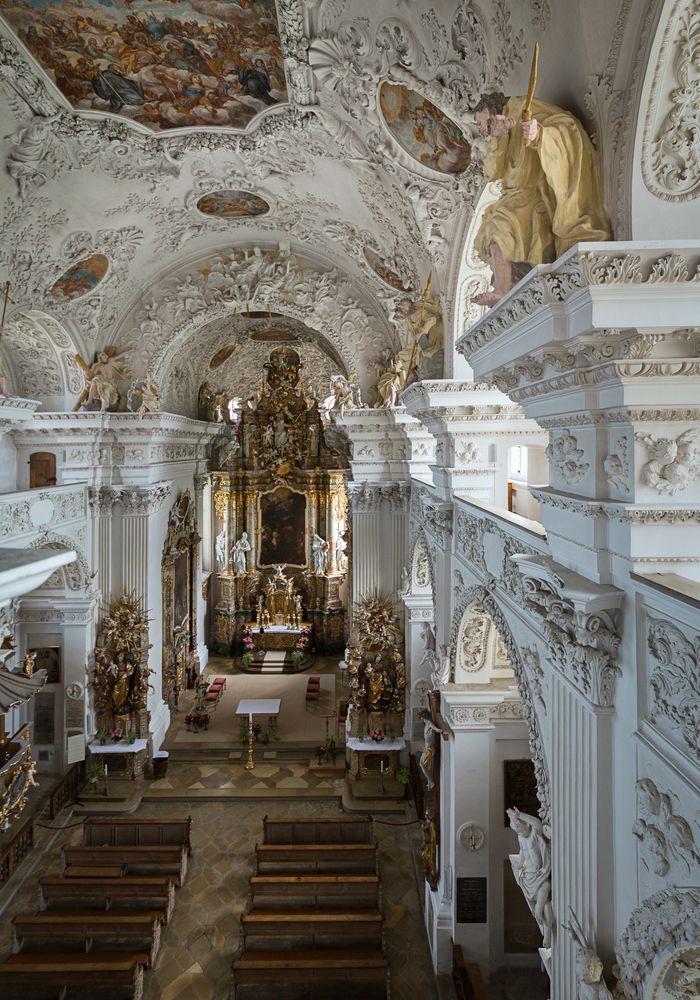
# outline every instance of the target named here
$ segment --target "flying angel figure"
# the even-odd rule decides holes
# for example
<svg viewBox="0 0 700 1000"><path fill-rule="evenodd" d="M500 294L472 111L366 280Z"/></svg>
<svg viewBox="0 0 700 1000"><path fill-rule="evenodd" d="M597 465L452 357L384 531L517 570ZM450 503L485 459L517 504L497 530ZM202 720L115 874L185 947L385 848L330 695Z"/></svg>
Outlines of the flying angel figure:
<svg viewBox="0 0 700 1000"><path fill-rule="evenodd" d="M675 439L671 438L655 438L650 435L636 434L637 439L645 444L651 455L651 460L644 465L641 473L643 481L658 492L672 495L685 489L700 473L700 429L692 429L685 432Z"/></svg>

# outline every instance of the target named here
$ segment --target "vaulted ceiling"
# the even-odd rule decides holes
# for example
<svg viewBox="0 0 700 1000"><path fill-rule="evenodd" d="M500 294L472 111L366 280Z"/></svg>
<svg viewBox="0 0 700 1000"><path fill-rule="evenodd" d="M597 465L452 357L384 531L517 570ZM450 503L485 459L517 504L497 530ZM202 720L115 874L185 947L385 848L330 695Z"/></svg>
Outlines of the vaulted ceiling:
<svg viewBox="0 0 700 1000"><path fill-rule="evenodd" d="M0 130L5 134L0 279L10 281L12 299L2 348L16 389L42 399L46 407L68 405L80 384L74 353L87 357L110 343L133 347L135 367L167 382L184 345L195 359L198 330L232 320L232 334L241 337L247 312L271 309L317 334L325 353L367 382L367 363L402 330L400 300L420 295L432 273L431 292L453 301L462 241L483 184L469 113L483 89L523 90L534 40L543 39L541 94L554 99L563 90L563 63L581 79L609 58L609 34L630 5L578 0L438 0L424 3L402 0L233 0L0 0L0 79L5 99L0 105ZM583 27L577 52L564 55L555 40L572 26L567 10ZM583 23L582 6L600 20L594 30ZM48 384L41 374L42 364L54 374Z"/></svg>

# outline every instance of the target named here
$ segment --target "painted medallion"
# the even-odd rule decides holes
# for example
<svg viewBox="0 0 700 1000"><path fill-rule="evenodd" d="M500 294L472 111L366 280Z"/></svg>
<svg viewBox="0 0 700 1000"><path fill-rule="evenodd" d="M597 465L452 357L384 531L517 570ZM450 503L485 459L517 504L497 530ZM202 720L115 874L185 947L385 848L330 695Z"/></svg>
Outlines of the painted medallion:
<svg viewBox="0 0 700 1000"><path fill-rule="evenodd" d="M433 104L420 94L401 85L383 83L380 90L380 105L386 126L391 134L403 149L424 166L445 174L458 174L464 171L470 162L471 148L460 129Z"/></svg>
<svg viewBox="0 0 700 1000"><path fill-rule="evenodd" d="M56 280L49 293L53 299L61 301L70 301L81 297L93 291L100 283L106 275L109 265L109 260L105 255L97 253L72 265Z"/></svg>
<svg viewBox="0 0 700 1000"><path fill-rule="evenodd" d="M410 285L404 283L400 275L390 268L384 258L368 247L363 250L366 259L370 266L380 279L395 290L402 291L410 291Z"/></svg>
<svg viewBox="0 0 700 1000"><path fill-rule="evenodd" d="M201 197L197 203L197 208L201 213L223 219L230 219L261 216L269 212L270 206L266 201L250 192L239 190L218 190Z"/></svg>
<svg viewBox="0 0 700 1000"><path fill-rule="evenodd" d="M184 127L245 128L257 114L288 99L275 0L0 0L0 12L74 108L115 114L133 120L155 131Z"/></svg>

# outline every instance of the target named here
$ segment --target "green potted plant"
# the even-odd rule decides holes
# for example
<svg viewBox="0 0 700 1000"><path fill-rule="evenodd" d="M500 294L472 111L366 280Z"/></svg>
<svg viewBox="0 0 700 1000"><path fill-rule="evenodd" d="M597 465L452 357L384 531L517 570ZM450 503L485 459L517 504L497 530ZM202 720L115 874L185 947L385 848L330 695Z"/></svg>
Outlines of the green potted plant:
<svg viewBox="0 0 700 1000"><path fill-rule="evenodd" d="M244 669L248 669L252 665L254 658L254 653L250 652L245 652L242 656L241 661Z"/></svg>
<svg viewBox="0 0 700 1000"><path fill-rule="evenodd" d="M402 786L407 787L410 781L410 773L409 768L405 767L400 767L398 774L397 779Z"/></svg>
<svg viewBox="0 0 700 1000"><path fill-rule="evenodd" d="M126 736L126 743L129 745L133 745L136 740L136 731L130 730Z"/></svg>
<svg viewBox="0 0 700 1000"><path fill-rule="evenodd" d="M294 649L291 654L293 666L298 669L304 657L304 653L298 649Z"/></svg>
<svg viewBox="0 0 700 1000"><path fill-rule="evenodd" d="M99 730L96 734L96 738L97 742L101 745L105 745L107 743L108 733L104 730Z"/></svg>
<svg viewBox="0 0 700 1000"><path fill-rule="evenodd" d="M90 791L96 792L98 781L103 772L103 769L101 764L97 762L93 762L88 765L86 769L86 785L89 786Z"/></svg>

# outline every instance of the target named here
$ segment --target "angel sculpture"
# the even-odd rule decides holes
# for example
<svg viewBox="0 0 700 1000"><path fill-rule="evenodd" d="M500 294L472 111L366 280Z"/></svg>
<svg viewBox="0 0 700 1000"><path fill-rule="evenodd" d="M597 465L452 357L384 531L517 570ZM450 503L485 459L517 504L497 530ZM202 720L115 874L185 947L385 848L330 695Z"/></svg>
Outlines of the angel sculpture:
<svg viewBox="0 0 700 1000"><path fill-rule="evenodd" d="M671 438L659 438L639 433L635 438L645 444L651 455L651 460L643 466L641 473L644 483L660 493L673 495L685 489L692 481L700 475L700 429L695 428L685 432L675 439Z"/></svg>
<svg viewBox="0 0 700 1000"><path fill-rule="evenodd" d="M98 399L101 404L100 409L103 413L119 404L118 382L133 379L135 373L121 360L131 353L130 348L118 354L116 348L110 347L104 351L98 352L92 365L88 365L80 355L75 355L75 360L84 373L85 385L73 409L76 413L84 404L88 410Z"/></svg>
<svg viewBox="0 0 700 1000"><path fill-rule="evenodd" d="M155 413L160 411L160 404L159 391L156 383L143 380L140 384L138 392L141 398L141 402L139 407L136 412L141 420L146 413Z"/></svg>
<svg viewBox="0 0 700 1000"><path fill-rule="evenodd" d="M576 946L576 970L578 985L578 1000L613 1000L612 995L605 983L603 976L603 963L583 932L580 922L571 908L569 923L562 926L568 931Z"/></svg>
<svg viewBox="0 0 700 1000"><path fill-rule="evenodd" d="M331 378L330 385L330 393L321 403L318 408L324 423L330 423L330 412L336 412L342 415L346 409L353 408L353 392L351 382L357 377L351 375L349 379L342 375L336 375Z"/></svg>

